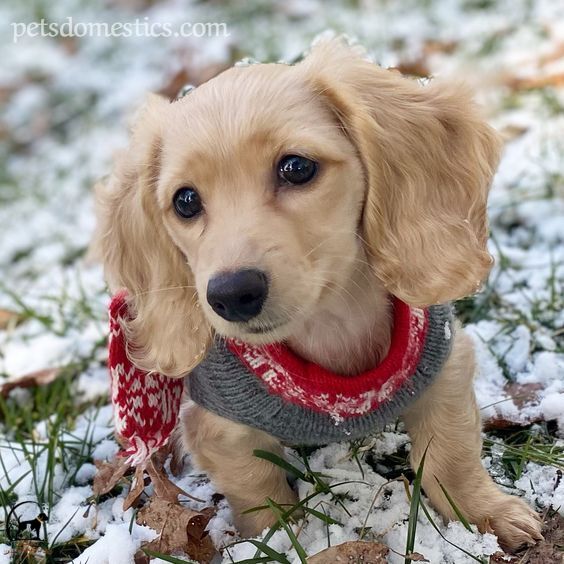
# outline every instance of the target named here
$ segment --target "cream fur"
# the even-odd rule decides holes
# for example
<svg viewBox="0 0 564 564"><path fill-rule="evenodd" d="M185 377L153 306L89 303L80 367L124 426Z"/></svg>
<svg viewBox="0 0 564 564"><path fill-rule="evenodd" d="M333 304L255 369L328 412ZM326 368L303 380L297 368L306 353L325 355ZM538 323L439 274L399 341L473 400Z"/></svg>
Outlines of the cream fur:
<svg viewBox="0 0 564 564"><path fill-rule="evenodd" d="M175 103L152 96L137 121L129 150L120 157L110 180L97 189L100 223L96 242L112 291L126 287L135 319L127 323L132 359L142 368L182 377L201 360L214 333L258 344L284 340L301 355L341 374L353 374L375 365L388 351L391 325L387 295L393 294L410 304L423 306L461 297L476 290L488 272L492 261L487 251L486 199L501 147L497 136L480 116L464 86L435 82L425 87L370 63L337 40L319 44L300 65L256 65L228 70ZM447 518L455 518L434 477L448 489L467 518L483 527L489 523L509 549L540 539L540 521L523 502L500 492L480 464L480 422L472 387L474 368L471 342L459 329L452 356L437 381L404 416L412 438L414 467L430 442L424 487L433 504ZM184 410L185 445L233 505L241 531L252 536L274 520L269 512L241 513L268 497L292 504L295 497L279 468L251 456L254 447L281 453L279 441L261 432L218 417L188 403ZM214 313L205 300L207 282L216 272L243 267L261 268L270 275L271 289L261 315L247 324L226 322ZM274 168L281 155L300 153L319 162L319 176L307 187L292 189L276 187ZM175 191L185 184L197 188L206 208L198 219L180 220L170 205ZM251 332L264 327L263 335Z"/></svg>

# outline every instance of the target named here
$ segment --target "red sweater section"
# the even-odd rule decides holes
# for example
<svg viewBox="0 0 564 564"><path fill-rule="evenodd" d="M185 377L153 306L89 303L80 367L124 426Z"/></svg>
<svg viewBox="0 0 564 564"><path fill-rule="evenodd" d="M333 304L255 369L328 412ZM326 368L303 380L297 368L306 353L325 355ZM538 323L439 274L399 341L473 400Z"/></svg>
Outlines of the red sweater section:
<svg viewBox="0 0 564 564"><path fill-rule="evenodd" d="M354 376L336 374L297 355L283 344L276 344L259 347L254 347L238 340L229 340L228 345L249 370L263 381L271 393L281 396L283 399L314 410L335 414L341 417L360 415L377 406L396 392L415 372L423 347L427 330L427 313L425 309L412 308L400 300L393 297L393 325L390 348L387 355L379 365L372 369Z"/></svg>

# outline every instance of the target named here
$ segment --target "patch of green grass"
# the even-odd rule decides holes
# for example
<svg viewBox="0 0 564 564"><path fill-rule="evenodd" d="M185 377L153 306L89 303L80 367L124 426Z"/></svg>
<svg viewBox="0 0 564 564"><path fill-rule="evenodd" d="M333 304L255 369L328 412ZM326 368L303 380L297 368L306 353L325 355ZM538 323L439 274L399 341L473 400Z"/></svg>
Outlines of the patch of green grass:
<svg viewBox="0 0 564 564"><path fill-rule="evenodd" d="M72 467L69 463L69 453L81 459L72 461L80 463L87 458L93 447L92 436L93 430L92 421L90 419L85 438L73 436L72 427L77 417L86 410L96 406L90 402L82 406L75 403L76 390L71 375L60 377L49 385L31 389L25 404L13 400L0 398L0 413L3 419L4 435L2 440L9 444L12 449L18 448L24 459L34 463L43 454L48 453L48 470L52 472L55 461L60 461L64 471L68 473ZM45 426L41 434L44 438L39 437L36 429L39 422ZM45 487L38 489L42 498L45 494ZM105 403L105 398L100 398L100 405ZM93 420L96 411L91 411ZM65 439L60 438L64 435Z"/></svg>
<svg viewBox="0 0 564 564"><path fill-rule="evenodd" d="M564 445L558 443L555 439L555 425L543 423L524 428L517 428L490 432L484 442L484 453L488 455L494 454L496 448L502 452L501 461L507 475L513 481L520 479L527 463L531 462L543 465L552 466L558 469L564 470Z"/></svg>
<svg viewBox="0 0 564 564"><path fill-rule="evenodd" d="M301 562L305 561L306 555L296 535L290 527L296 514L304 514L321 520L327 524L340 524L335 520L320 512L308 507L309 503L321 494L330 493L334 504L339 504L339 493L332 490L354 482L341 482L332 484L326 481L321 473L313 473L310 468L306 456L303 462L307 469L306 473L278 456L264 451L255 451L255 455L276 465L297 477L308 482L314 486L312 493L292 506L288 507L282 506L269 499L266 505L250 509L248 512L270 509L275 512L277 523L269 530L261 541L248 541L244 540L233 543L250 542L255 545L257 551L252 559L237 562L231 559L234 564L251 564L271 561L284 563L288 562L285 555L275 552L268 546L268 542L274 533L281 529L285 530ZM410 510L408 518L408 529L406 543L405 564L415 561L416 557L410 558L414 553L419 508L421 507L425 515L440 536L451 545L481 564L486 564L486 560L482 557L473 555L444 537L425 505L422 498L422 480L426 454L426 450L413 480L413 492L406 489L410 502ZM378 497L388 484L401 479L397 478L387 482L378 488L373 498L365 519L363 527L359 531L359 536L362 541L368 532L367 521ZM460 515L463 525L469 530L474 532L470 525L455 504L450 494L441 484L444 493L456 514ZM331 545L327 534L328 546ZM407 484L406 477L401 478ZM352 446L358 448L358 443ZM227 547L227 554L231 557Z"/></svg>
<svg viewBox="0 0 564 564"><path fill-rule="evenodd" d="M463 3L463 9L471 11L480 10L488 10L494 8L497 4L497 0L465 0Z"/></svg>
<svg viewBox="0 0 564 564"><path fill-rule="evenodd" d="M16 492L19 483L31 477L32 493L37 502L48 516L66 488L77 485L76 479L78 471L84 463L91 461L94 448L94 423L99 407L108 403L105 397L96 402L80 403L76 385L78 375L89 365L89 361L83 359L62 369L58 378L48 385L29 388L20 393L10 395L6 398L0 397L0 471L7 485L0 493L0 501L4 511L0 523L0 541L11 545L14 550L13 561L26 561L27 556L20 545L6 537L6 520L10 510L19 501ZM69 561L85 549L92 541L82 538L76 538L64 543L56 543L57 538L46 539L43 535L44 540L34 541L34 547L44 552L49 561ZM27 469L18 479L11 479L9 464L13 464L14 459ZM86 427L81 428L80 437L74 433L75 422L80 415L86 418ZM61 533L68 523L60 528ZM9 454L10 463L5 459ZM38 425L43 427L38 433Z"/></svg>

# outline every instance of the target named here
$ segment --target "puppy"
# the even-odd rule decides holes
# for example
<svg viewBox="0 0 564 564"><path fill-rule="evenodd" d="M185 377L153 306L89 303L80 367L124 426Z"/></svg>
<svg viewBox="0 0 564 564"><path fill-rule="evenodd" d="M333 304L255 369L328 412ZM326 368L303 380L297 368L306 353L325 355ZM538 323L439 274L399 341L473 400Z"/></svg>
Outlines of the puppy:
<svg viewBox="0 0 564 564"><path fill-rule="evenodd" d="M401 413L412 441L411 462L416 469L426 451L423 487L432 504L447 519L457 518L441 487L445 488L465 517L483 529L490 525L506 548L513 549L540 539L541 522L522 500L501 493L481 465L480 418L473 391L474 358L471 341L453 320L448 302L476 291L493 263L487 251L486 199L501 147L497 136L480 117L464 87L437 82L424 86L374 65L338 40L319 43L299 65L263 64L232 68L175 102L152 96L138 118L129 149L119 158L111 179L98 189L99 221L98 243L111 289L127 288L132 316L124 328L135 347L128 352L138 368L186 378L191 400L183 404L184 445L229 500L243 535L255 535L275 520L268 510L243 514L269 497L280 503L295 503L296 497L279 467L253 456L253 448L282 454L281 441L313 444L370 434Z"/></svg>

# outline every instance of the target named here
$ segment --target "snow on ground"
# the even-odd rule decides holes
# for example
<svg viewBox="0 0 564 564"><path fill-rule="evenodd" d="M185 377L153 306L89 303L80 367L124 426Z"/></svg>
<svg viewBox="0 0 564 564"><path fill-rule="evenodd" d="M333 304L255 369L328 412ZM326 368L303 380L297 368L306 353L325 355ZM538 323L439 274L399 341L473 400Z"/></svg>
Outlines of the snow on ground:
<svg viewBox="0 0 564 564"><path fill-rule="evenodd" d="M84 361L76 392L77 405L106 395L108 387L103 367L106 295L100 267L83 258L94 227L91 186L109 170L112 153L125 143L127 121L147 91L161 89L184 65L196 71L231 62L232 57L252 56L260 60L294 60L318 33L329 28L355 36L385 66L423 61L432 74L462 77L477 87L495 125L509 137L491 198L492 251L498 262L482 295L459 304L459 312L476 344L479 370L475 388L485 419L499 418L516 424L555 419L560 440L555 446L564 447L564 328L563 297L564 267L564 95L559 89L512 90L505 84L548 77L562 71L562 57L551 57L564 43L564 3L549 1L471 0L323 2L316 0L265 3L255 0L226 8L214 2L118 0L102 3L73 0L29 4L8 0L1 4L0 101L5 102L0 122L0 308L25 313L26 322L0 332L0 373L8 379L36 370ZM118 447L111 438L111 414L108 406L87 408L62 436L69 443L89 445L89 455L70 479L60 459L54 470L48 534L60 544L80 535L96 540L77 562L129 562L140 543L153 537L146 528L131 524L132 513L122 511L123 496L109 499L87 512L85 502L92 492L93 459L109 459ZM298 537L309 555L357 536L362 527L400 553L404 552L409 506L402 482L389 482L364 462L362 474L347 445L330 445L311 454L310 466L331 477L328 481L358 481L339 487L347 492L344 504L350 515L324 495L315 502L344 526L326 524L311 518ZM32 21L42 17L61 22L70 15L77 21L129 21L137 17L163 22L204 21L227 22L230 36L210 38L21 38L13 44L9 22ZM528 461L514 485L503 470L504 444L500 441L483 461L498 480L541 509L551 505L564 515L564 486L555 467ZM443 526L432 512L446 540L440 538L424 515L420 515L415 549L434 563L473 561L448 541L475 555L489 555L497 550L495 537L467 532L459 523ZM32 464L21 454L10 427L4 427L0 441L0 487L12 487L19 500L37 499L36 483L47 471L47 450ZM224 504L209 525L213 541L220 547L234 540L229 508ZM394 454L407 440L400 431L383 434L369 451L372 458ZM215 490L191 467L180 481L183 488L209 502ZM277 532L268 543L294 563L298 559L285 532ZM244 542L224 553L224 562L252 557L256 549ZM520 402L508 382L525 391L533 385L535 398ZM49 424L37 425L37 444L49 440ZM24 405L30 393L18 389L14 399ZM306 496L311 485L300 482L300 495ZM7 561L5 545L0 545L0 562ZM383 489L370 507L377 489Z"/></svg>

